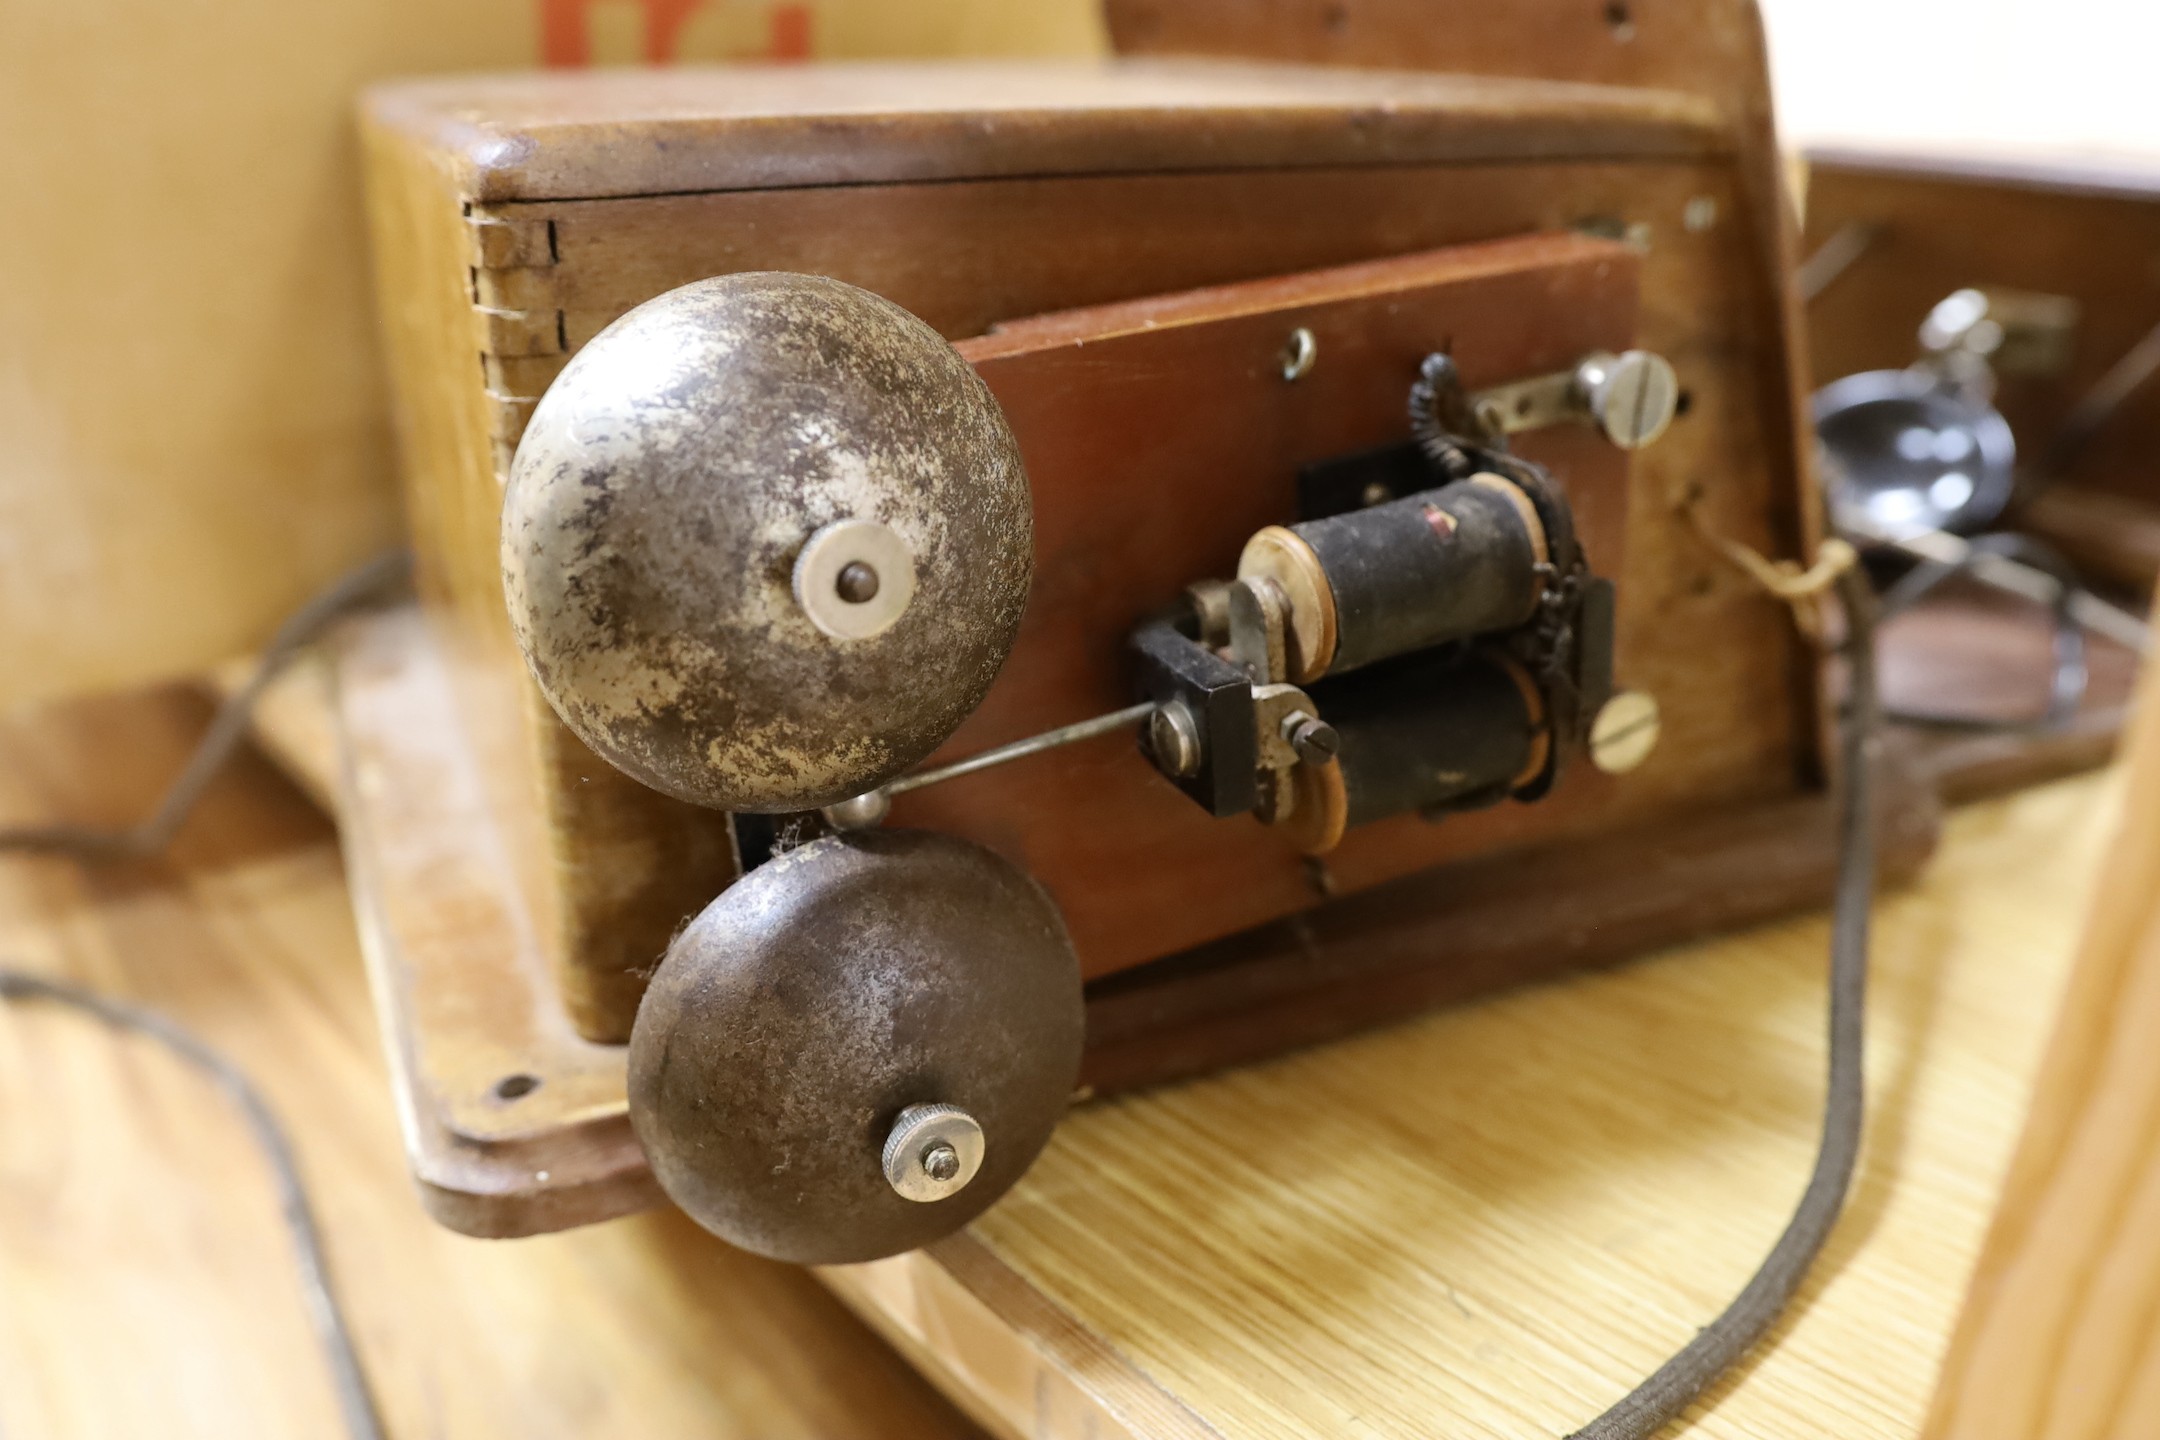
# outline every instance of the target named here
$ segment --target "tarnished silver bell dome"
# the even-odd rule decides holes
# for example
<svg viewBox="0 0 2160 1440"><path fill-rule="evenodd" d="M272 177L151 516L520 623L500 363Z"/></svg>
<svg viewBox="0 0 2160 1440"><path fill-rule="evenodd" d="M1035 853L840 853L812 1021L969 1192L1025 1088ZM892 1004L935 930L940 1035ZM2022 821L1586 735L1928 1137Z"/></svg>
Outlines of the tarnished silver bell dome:
<svg viewBox="0 0 2160 1440"><path fill-rule="evenodd" d="M724 892L673 941L639 1009L627 1059L630 1120L662 1189L698 1223L740 1247L796 1263L854 1263L902 1252L954 1232L988 1208L1027 1171L1065 1111L1077 1083L1086 1026L1079 963L1054 903L1017 866L964 839L921 831L877 830L820 838L761 865Z"/></svg>
<svg viewBox="0 0 2160 1440"><path fill-rule="evenodd" d="M1031 504L1018 448L990 391L951 346L912 314L869 292L826 278L761 271L701 281L664 294L621 317L575 355L538 405L515 457L501 515L501 561L510 622L534 677L564 722L598 754L643 783L691 802L747 812L807 809L859 795L911 767L941 743L983 698L1016 636L1032 573Z"/></svg>

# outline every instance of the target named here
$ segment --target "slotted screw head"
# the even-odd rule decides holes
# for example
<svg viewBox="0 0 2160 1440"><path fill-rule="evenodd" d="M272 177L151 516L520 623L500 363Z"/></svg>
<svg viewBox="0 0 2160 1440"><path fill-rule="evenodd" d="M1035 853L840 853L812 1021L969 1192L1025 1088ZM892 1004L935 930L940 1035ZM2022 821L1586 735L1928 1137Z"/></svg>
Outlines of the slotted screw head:
<svg viewBox="0 0 2160 1440"><path fill-rule="evenodd" d="M1660 735L1661 719L1658 703L1648 692L1630 690L1615 694L1598 712L1592 722L1589 743L1590 757L1599 770L1612 774L1623 774L1643 764L1655 748Z"/></svg>
<svg viewBox="0 0 2160 1440"><path fill-rule="evenodd" d="M1678 412L1678 382L1673 366L1662 357L1644 350L1631 350L1621 354L1592 356L1577 371L1577 384L1598 427L1615 446L1633 451L1652 443L1664 433Z"/></svg>

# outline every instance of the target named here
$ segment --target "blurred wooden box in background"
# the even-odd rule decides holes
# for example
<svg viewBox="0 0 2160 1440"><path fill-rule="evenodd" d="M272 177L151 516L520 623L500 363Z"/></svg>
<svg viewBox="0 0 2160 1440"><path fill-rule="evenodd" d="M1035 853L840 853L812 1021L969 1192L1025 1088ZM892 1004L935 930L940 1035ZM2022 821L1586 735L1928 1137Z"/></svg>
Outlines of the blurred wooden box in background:
<svg viewBox="0 0 2160 1440"><path fill-rule="evenodd" d="M1812 151L1807 158L1805 251L1845 262L1825 267L1822 293L1809 305L1809 347L1818 385L1861 371L1901 368L1918 358L1917 331L1933 307L1956 289L1981 289L2006 325L2006 340L1994 359L1996 402L2017 439L2024 498L2013 507L2009 524L2057 544L2090 578L2143 593L2160 569L2160 387L2149 383L2160 352L2160 165L2148 160L1845 147Z"/></svg>

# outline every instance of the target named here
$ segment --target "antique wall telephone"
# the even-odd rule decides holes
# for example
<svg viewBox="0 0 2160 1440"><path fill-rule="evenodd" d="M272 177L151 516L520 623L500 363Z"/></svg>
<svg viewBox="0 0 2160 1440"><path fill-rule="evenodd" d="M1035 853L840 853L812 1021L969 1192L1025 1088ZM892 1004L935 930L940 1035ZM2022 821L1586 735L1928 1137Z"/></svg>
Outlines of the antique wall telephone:
<svg viewBox="0 0 2160 1440"><path fill-rule="evenodd" d="M1801 478L1784 236L1753 71L1736 99L1678 88L1673 54L1566 78L1484 84L1532 30L1465 35L1463 76L1173 64L445 81L385 89L370 104L374 205L427 627L393 616L346 643L347 844L416 1176L438 1217L479 1235L562 1229L666 1198L736 1245L809 1264L891 1257L953 1232L1010 1189L1091 1081L1091 984L1131 996L1206 969L1235 974L1255 929L1389 894L1466 857L1533 865L1585 837L1822 788L1819 678L1770 601L1706 569L1689 533L1742 553L1808 551L1817 523ZM1846 601L1830 1079L1823 1147L1797 1215L1736 1303L1583 1435L1648 1435L1763 1332L1825 1238L1856 1158L1870 848L1870 598L1851 569L1819 562L1805 583ZM154 820L119 837L67 827L0 836L2 847L128 855L160 845L245 717L238 699ZM261 1114L356 1434L377 1428L277 1126ZM243 1077L154 1017L10 972L0 994L62 1000L171 1042L260 1111ZM1224 1049L1172 1024L1155 1033L1179 1074L1310 1034L1291 1027ZM402 555L296 616L262 671L395 572ZM1190 20L1113 0L1142 49ZM1398 15L1378 0L1320 13L1329 35ZM1605 12L1615 45L1637 38L1623 5Z"/></svg>
<svg viewBox="0 0 2160 1440"><path fill-rule="evenodd" d="M1020 1178L1073 1098L1135 1076L1098 1068L1097 999L1167 996L1198 973L1234 992L1250 936L1366 903L1408 917L1435 866L1551 853L1697 813L1787 801L1825 786L1818 670L1783 609L1701 544L1702 526L1770 555L1806 554L1814 532L1774 156L1748 95L1695 94L1679 50L1638 43L1553 79L1566 48L1528 2L1453 47L1462 75L1158 59L1082 66L943 65L429 81L383 88L368 103L371 207L427 624L382 627L348 661L347 724L366 776L348 821L416 1175L436 1215L473 1234L528 1234L671 1200L733 1242L792 1260L852 1261L909 1250L965 1224ZM1164 1004L1144 1080L1312 1039L1295 1001L1363 1017L1351 978L1310 993L1276 960L1256 1009ZM1779 1261L1635 1415L1650 1424L1761 1330L1833 1216L1851 1153L1833 1144ZM1838 1024L1851 1030L1868 860L1848 848ZM1857 1120L1857 1071L1843 1042L1832 1107ZM1145 31L1175 49L1184 11Z"/></svg>
<svg viewBox="0 0 2160 1440"><path fill-rule="evenodd" d="M1055 905L994 851L928 830L881 830L895 795L1106 733L1134 735L1128 771L1148 763L1211 818L1250 814L1311 857L1334 851L1351 827L1542 798L1613 693L1613 583L1589 569L1566 490L1542 466L1508 453L1507 431L1580 418L1623 449L1650 443L1670 424L1678 391L1670 365L1648 352L1591 353L1570 370L1471 395L1445 352L1426 353L1402 388L1399 443L1306 465L1297 476L1302 519L1245 538L1234 579L1199 578L1132 626L1125 649L1135 704L930 771L915 769L979 706L1018 636L1031 581L1032 508L1021 450L991 392L945 340L893 304L831 279L759 271L694 283L642 305L589 343L534 411L503 496L503 577L520 650L557 713L598 755L654 789L732 813L743 873L673 941L640 1006L630 1042L630 1114L668 1194L728 1239L783 1258L820 1264L877 1258L951 1231L997 1198L1024 1171L1079 1081L1081 970ZM1298 383L1319 362L1314 330L1298 325L1255 394ZM1305 319L1342 318L1334 293L1375 282L1370 266L1306 277ZM1604 746L1607 769L1646 757L1653 728Z"/></svg>

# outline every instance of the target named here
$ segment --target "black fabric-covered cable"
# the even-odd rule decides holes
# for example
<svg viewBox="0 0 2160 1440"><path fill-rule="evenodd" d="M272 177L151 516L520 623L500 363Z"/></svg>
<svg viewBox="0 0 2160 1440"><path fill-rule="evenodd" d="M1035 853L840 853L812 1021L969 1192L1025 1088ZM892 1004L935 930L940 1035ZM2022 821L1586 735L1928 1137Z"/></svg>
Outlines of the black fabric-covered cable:
<svg viewBox="0 0 2160 1440"><path fill-rule="evenodd" d="M0 968L0 1000L42 1000L75 1008L115 1028L150 1036L208 1076L244 1114L275 1175L283 1218L292 1239L310 1317L330 1369L347 1432L355 1440L383 1440L383 1426L329 1275L320 1235L288 1137L264 1097L237 1066L167 1016L31 972ZM400 549L374 558L336 581L288 618L273 637L246 683L224 702L189 760L148 818L128 830L112 831L64 824L0 829L0 851L68 855L86 862L148 857L163 850L244 736L255 701L280 671L337 620L408 578L411 555Z"/></svg>
<svg viewBox="0 0 2160 1440"><path fill-rule="evenodd" d="M115 1028L149 1036L206 1075L244 1115L275 1176L283 1219L291 1236L311 1319L327 1358L347 1432L356 1440L382 1440L385 1431L332 1285L318 1225L308 1201L289 1139L261 1093L237 1066L175 1022L155 1012L29 972L0 968L0 999L49 1001L84 1012Z"/></svg>
<svg viewBox="0 0 2160 1440"><path fill-rule="evenodd" d="M1722 1314L1619 1403L1573 1434L1568 1440L1649 1440L1765 1336L1803 1280L1839 1216L1859 1152L1864 1114L1863 1025L1875 864L1870 772L1879 730L1873 655L1873 596L1863 572L1854 566L1836 582L1846 621L1847 692L1840 727L1841 792L1837 820L1839 850L1831 943L1828 1084L1820 1148L1807 1187L1791 1220L1757 1272Z"/></svg>
<svg viewBox="0 0 2160 1440"><path fill-rule="evenodd" d="M290 661L344 615L410 577L410 553L401 549L382 554L354 569L301 606L279 627L246 683L225 700L189 760L150 816L130 829L116 831L64 824L0 829L0 850L72 855L85 860L140 858L160 853L171 840L212 779L246 736L250 714L262 691Z"/></svg>

